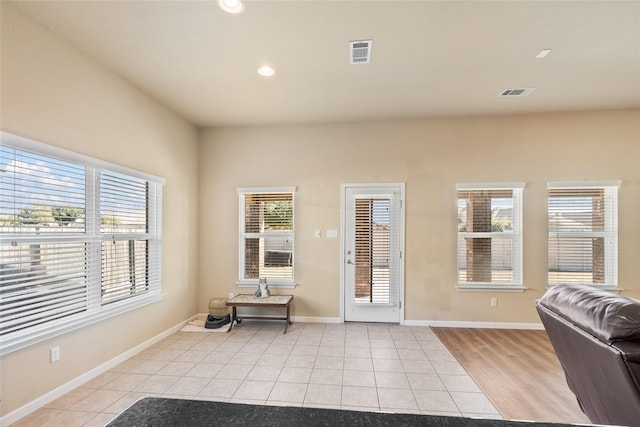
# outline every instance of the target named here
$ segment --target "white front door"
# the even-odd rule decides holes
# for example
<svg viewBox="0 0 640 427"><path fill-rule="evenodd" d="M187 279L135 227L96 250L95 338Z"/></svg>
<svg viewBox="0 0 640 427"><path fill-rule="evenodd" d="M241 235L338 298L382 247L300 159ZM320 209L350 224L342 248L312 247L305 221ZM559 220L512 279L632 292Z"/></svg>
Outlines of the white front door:
<svg viewBox="0 0 640 427"><path fill-rule="evenodd" d="M343 189L343 268L344 320L351 321L401 323L403 319L402 312L403 284L403 211L404 184L344 184Z"/></svg>

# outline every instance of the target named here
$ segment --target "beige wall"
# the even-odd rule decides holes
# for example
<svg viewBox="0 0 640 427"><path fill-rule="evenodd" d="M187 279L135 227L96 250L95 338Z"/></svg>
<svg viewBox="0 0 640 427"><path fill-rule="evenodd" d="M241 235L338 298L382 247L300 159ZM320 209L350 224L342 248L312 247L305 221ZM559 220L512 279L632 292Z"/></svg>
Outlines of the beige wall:
<svg viewBox="0 0 640 427"><path fill-rule="evenodd" d="M197 261L197 164L198 136L197 129L59 38L7 3L2 1L1 68L1 130L9 132L166 178L164 191L163 240L163 301L11 354L1 359L1 402L0 415L4 415L166 330L196 313ZM61 346L61 361L49 364L49 348L54 345Z"/></svg>
<svg viewBox="0 0 640 427"><path fill-rule="evenodd" d="M533 301L544 292L546 284L546 187L548 181L621 180L619 215L620 241L619 283L627 295L640 297L640 111L481 118L438 119L398 122L279 127L210 129L202 133L200 162L200 279L198 308L203 311L208 297L242 291L234 286L237 279L237 186L296 186L296 281L293 316L340 317L340 240L325 238L326 229L340 229L340 183L406 182L406 292L405 318L410 321L453 321L539 323ZM473 182L526 182L524 193L524 284L528 289L525 293L456 292L456 233L457 210L455 184ZM323 229L323 238L314 238L314 229ZM498 297L498 307L490 307L490 297Z"/></svg>
<svg viewBox="0 0 640 427"><path fill-rule="evenodd" d="M326 229L340 229L340 184L352 182L406 182L406 320L422 321L538 322L532 303L544 290L546 279L546 181L620 178L620 285L628 295L640 297L640 156L640 111L631 111L494 118L468 118L361 124L221 129L203 131L200 139L195 128L10 5L2 1L1 130L165 177L164 208L163 301L12 354L0 359L1 415L8 413L173 326L198 311L205 311L209 297L237 291L237 186L296 185L296 259L298 287L294 289L294 316L339 317L339 239L326 239ZM524 277L527 293L503 294L455 291L456 219L455 184L461 182L525 181ZM60 345L63 359L53 365L48 362L50 346ZM498 296L499 307L489 308L489 299ZM323 238L314 239L313 230L323 229Z"/></svg>

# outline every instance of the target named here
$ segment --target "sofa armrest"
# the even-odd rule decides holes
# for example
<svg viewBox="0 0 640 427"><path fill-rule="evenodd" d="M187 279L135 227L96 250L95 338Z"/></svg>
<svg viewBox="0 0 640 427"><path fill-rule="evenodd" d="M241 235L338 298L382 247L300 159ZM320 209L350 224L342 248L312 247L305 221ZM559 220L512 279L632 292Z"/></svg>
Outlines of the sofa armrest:
<svg viewBox="0 0 640 427"><path fill-rule="evenodd" d="M585 331L605 342L610 344L615 342L640 340L640 302L603 290L584 285L556 285L548 290L538 302L541 305Z"/></svg>
<svg viewBox="0 0 640 427"><path fill-rule="evenodd" d="M640 365L640 341L632 341L628 342L618 342L611 345L619 350L622 354L624 359L627 363L632 363Z"/></svg>

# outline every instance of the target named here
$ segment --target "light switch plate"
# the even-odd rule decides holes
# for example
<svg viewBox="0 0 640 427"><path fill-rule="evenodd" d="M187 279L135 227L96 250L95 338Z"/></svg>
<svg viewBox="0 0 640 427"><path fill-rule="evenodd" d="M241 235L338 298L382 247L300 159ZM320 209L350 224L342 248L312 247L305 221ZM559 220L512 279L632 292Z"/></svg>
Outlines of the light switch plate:
<svg viewBox="0 0 640 427"><path fill-rule="evenodd" d="M329 238L337 238L338 236L338 234L337 230L327 230L326 233L326 237Z"/></svg>

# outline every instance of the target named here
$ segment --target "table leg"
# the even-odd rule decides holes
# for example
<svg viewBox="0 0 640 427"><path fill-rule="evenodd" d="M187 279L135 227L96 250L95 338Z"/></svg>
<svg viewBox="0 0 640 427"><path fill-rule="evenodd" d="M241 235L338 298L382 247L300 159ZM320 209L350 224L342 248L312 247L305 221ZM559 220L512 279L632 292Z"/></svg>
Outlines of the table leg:
<svg viewBox="0 0 640 427"><path fill-rule="evenodd" d="M286 316L285 325L285 329L283 334L286 334L288 327L288 326L291 322L290 321L290 308L288 304L286 307Z"/></svg>
<svg viewBox="0 0 640 427"><path fill-rule="evenodd" d="M233 306L232 309L232 316L231 321L232 325L230 329L229 329L230 331L233 326L234 322L237 322L237 310L236 306Z"/></svg>

